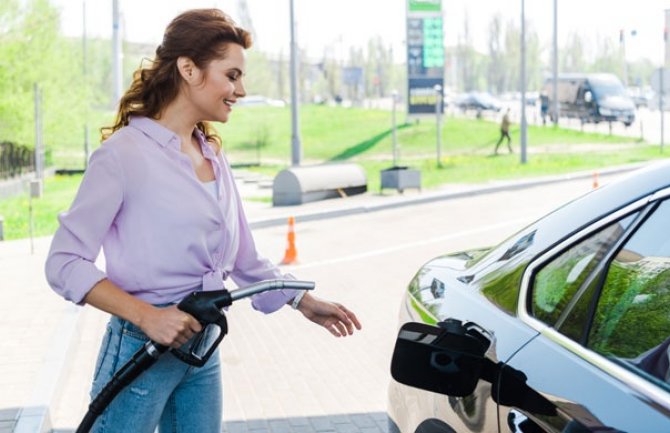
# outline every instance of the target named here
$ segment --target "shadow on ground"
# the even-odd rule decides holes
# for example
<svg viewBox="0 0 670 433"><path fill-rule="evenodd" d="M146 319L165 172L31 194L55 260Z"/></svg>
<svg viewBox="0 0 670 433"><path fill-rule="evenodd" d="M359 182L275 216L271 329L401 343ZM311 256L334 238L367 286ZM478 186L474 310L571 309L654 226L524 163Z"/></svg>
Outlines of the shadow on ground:
<svg viewBox="0 0 670 433"><path fill-rule="evenodd" d="M339 161L346 160L353 157L365 152L373 147L383 139L391 134L393 130L389 129L383 132L372 137L346 149L342 152L335 156L330 159L330 161ZM412 125L408 123L398 125L397 129L403 129Z"/></svg>

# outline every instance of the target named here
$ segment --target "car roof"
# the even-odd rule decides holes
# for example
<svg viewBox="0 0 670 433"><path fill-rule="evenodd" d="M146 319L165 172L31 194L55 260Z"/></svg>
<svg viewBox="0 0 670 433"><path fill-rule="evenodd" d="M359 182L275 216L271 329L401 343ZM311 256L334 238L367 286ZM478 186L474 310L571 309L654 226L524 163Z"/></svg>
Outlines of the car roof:
<svg viewBox="0 0 670 433"><path fill-rule="evenodd" d="M670 187L670 160L651 164L641 169L636 170L619 179L594 190L562 206L531 224L494 248L480 260L476 261L468 272L478 273L486 269L489 265L502 259L509 250L513 249L527 236L532 236L532 241L523 248L523 253L518 258L532 256L544 251L605 216L610 214L658 191Z"/></svg>
<svg viewBox="0 0 670 433"><path fill-rule="evenodd" d="M545 237L548 243L556 242L570 233L576 232L585 226L636 201L663 189L670 187L670 161L663 161L651 164L641 169L636 170L619 179L594 190L570 202L551 213L538 222L541 226L552 225L560 225L564 226L560 233L556 233L556 239Z"/></svg>

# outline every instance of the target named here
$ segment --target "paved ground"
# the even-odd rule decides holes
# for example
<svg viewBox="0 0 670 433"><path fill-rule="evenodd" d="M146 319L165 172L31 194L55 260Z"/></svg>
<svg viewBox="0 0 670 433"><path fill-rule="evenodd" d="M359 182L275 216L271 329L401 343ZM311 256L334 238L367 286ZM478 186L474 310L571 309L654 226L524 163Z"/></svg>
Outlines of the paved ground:
<svg viewBox="0 0 670 433"><path fill-rule="evenodd" d="M373 356L386 356L373 342L346 338L335 349L317 328L297 331L302 320L289 308L260 321L247 305L233 311L238 329L253 330L249 336L229 335L226 352L222 357L224 368L224 383L235 383L235 393L225 391L224 413L227 420L224 431L232 433L305 433L309 432L378 433L385 431L385 415L377 403L383 396L369 396L369 389L384 389L384 384L364 373L380 363L360 364L357 375L347 392L352 397L344 401L335 398L328 390L344 386L338 378L338 360L345 356L356 357L357 351L373 352ZM43 277L43 265L50 238L35 239L33 254L28 240L0 243L0 399L0 433L48 431L52 426L61 432L70 432L88 402L87 394L97 349L108 316L91 308L79 308L66 303L49 289ZM403 197L391 192L383 196L375 193L338 200L331 200L290 208L274 208L251 197L268 196L270 191L239 179L249 218L259 227L269 224L284 224L285 218L291 214L307 219L315 215L366 212L411 201L436 199L447 194L473 193L472 186L462 185L430 193L407 192ZM251 356L255 344L264 344L264 335L279 328L286 337L268 359ZM291 403L274 397L289 387L299 390ZM326 364L332 374L318 376L310 366ZM490 189L519 187L513 183L487 185ZM272 383L272 389L265 392L257 384ZM286 366L280 372L276 364Z"/></svg>

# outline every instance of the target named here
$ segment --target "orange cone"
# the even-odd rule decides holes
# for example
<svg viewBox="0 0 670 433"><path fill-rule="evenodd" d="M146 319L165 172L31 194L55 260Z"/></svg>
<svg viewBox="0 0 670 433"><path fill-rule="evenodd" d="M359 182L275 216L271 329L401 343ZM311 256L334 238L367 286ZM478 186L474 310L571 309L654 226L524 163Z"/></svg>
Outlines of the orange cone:
<svg viewBox="0 0 670 433"><path fill-rule="evenodd" d="M595 189L599 187L599 175L597 171L596 171L594 172L593 173L593 189Z"/></svg>
<svg viewBox="0 0 670 433"><path fill-rule="evenodd" d="M295 221L294 217L290 216L288 220L288 231L287 238L288 244L285 253L283 260L282 258L281 264L285 265L290 264L297 263L297 250L295 244L295 229L294 227Z"/></svg>

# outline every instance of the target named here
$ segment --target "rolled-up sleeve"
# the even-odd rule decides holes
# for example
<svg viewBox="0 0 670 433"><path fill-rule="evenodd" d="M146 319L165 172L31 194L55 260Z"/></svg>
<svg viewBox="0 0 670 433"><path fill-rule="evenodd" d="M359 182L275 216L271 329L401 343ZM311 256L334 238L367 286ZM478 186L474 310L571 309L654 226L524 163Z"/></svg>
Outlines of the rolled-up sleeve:
<svg viewBox="0 0 670 433"><path fill-rule="evenodd" d="M238 253L236 258L235 265L231 276L238 286L243 286L252 284L262 280L273 279L285 279L296 280L292 274L283 274L278 267L265 258L259 255L256 249L254 240L243 210L239 193L235 190L236 197L238 204L238 224L240 240ZM252 297L252 308L267 314L278 310L297 295L297 290L285 289L287 290L275 290L259 294Z"/></svg>
<svg viewBox="0 0 670 433"><path fill-rule="evenodd" d="M93 153L78 192L69 210L59 215L59 227L54 236L45 265L46 278L53 290L68 300L80 304L95 284L106 277L106 273L97 268L94 263L100 251L103 241L123 203L124 189L122 166L112 146L104 145Z"/></svg>

